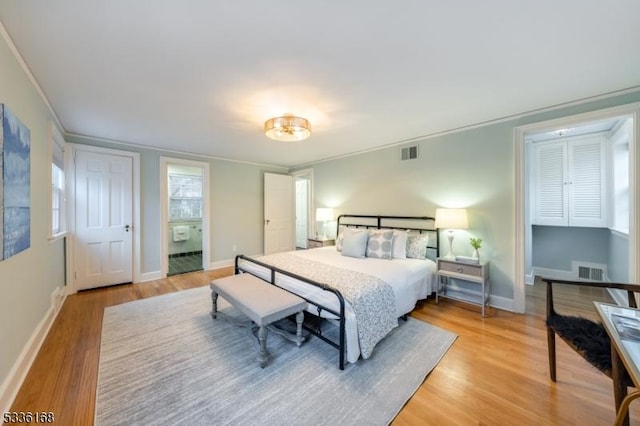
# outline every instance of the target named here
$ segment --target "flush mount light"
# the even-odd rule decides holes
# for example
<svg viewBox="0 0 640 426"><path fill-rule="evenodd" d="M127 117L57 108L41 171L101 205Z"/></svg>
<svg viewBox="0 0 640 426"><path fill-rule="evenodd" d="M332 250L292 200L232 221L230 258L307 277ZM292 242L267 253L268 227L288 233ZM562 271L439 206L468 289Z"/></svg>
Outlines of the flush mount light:
<svg viewBox="0 0 640 426"><path fill-rule="evenodd" d="M300 141L309 137L311 133L311 127L307 119L288 114L283 116L272 118L266 121L264 125L264 131L266 136L277 141Z"/></svg>

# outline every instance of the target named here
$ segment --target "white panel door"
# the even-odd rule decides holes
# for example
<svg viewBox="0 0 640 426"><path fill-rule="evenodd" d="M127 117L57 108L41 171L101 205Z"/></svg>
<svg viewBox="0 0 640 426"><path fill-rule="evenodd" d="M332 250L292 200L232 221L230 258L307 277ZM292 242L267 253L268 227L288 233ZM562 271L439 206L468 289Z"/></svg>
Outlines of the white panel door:
<svg viewBox="0 0 640 426"><path fill-rule="evenodd" d="M295 197L295 209L296 213L295 217L296 229L296 247L303 248L307 248L307 240L309 236L308 227L308 189L309 181L305 179L295 181L296 192Z"/></svg>
<svg viewBox="0 0 640 426"><path fill-rule="evenodd" d="M293 177L289 175L285 175L265 173L264 178L264 254L268 254L294 250L294 188Z"/></svg>
<svg viewBox="0 0 640 426"><path fill-rule="evenodd" d="M76 175L75 225L76 239L76 285L79 290L123 283L132 282L132 244L133 240L132 223L132 159L128 157L80 151L76 153L75 171Z"/></svg>

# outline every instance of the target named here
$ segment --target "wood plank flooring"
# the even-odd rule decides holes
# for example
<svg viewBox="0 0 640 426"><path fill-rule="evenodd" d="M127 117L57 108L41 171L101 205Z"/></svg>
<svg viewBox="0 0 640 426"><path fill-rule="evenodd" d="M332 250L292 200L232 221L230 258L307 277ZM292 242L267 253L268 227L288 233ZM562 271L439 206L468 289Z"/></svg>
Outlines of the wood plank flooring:
<svg viewBox="0 0 640 426"><path fill-rule="evenodd" d="M528 289L526 316L489 308L487 317L481 318L478 308L447 300L436 303L431 299L419 303L411 316L459 334L456 342L394 420L393 425L611 425L615 417L611 381L592 367L560 341L557 346L558 382L554 383L549 379L544 321L544 289L540 283ZM176 291L207 285L214 278L231 274L231 268L213 271L195 272L146 283L117 286L80 292L67 298L17 396L12 411L52 411L57 425L93 425L102 318L105 307ZM570 288L564 292L557 291L556 307L588 316L594 316L591 300L607 300L607 295ZM640 404L636 403L631 412L631 424L640 425Z"/></svg>

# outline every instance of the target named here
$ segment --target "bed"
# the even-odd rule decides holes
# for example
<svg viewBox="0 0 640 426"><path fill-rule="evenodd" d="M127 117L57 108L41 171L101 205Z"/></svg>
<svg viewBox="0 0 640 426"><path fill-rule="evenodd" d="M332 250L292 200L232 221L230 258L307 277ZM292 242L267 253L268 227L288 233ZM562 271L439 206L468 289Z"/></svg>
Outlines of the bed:
<svg viewBox="0 0 640 426"><path fill-rule="evenodd" d="M305 329L339 350L339 368L344 370L344 361L355 362L360 358L368 358L378 342L399 324L398 319L412 311L417 301L426 298L435 291L436 279L436 266L434 260L438 256L439 236L432 217L349 215L342 215L337 219L336 246L332 246L274 254L256 258L238 255L235 264L235 273L250 273L302 297L309 303L308 313L312 321L305 321ZM327 331L327 323L337 327L337 338ZM362 238L367 240L365 253L362 257ZM391 253L389 253L389 235L393 236Z"/></svg>

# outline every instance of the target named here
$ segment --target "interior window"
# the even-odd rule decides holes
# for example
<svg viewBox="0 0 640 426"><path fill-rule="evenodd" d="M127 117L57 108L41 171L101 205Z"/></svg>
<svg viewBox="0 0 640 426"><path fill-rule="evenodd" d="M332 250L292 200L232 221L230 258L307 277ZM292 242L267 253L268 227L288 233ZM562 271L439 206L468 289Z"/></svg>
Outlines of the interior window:
<svg viewBox="0 0 640 426"><path fill-rule="evenodd" d="M169 220L202 219L202 176L175 174L169 174L169 189L170 193L169 212Z"/></svg>
<svg viewBox="0 0 640 426"><path fill-rule="evenodd" d="M52 238L63 234L66 230L65 213L64 209L65 205L65 181L64 160L65 142L61 134L53 124L50 124L50 135L51 151L52 155L51 160L51 227L50 234Z"/></svg>

